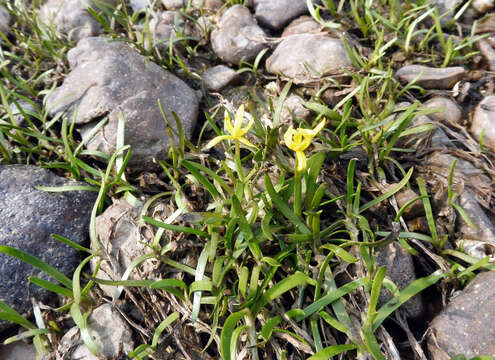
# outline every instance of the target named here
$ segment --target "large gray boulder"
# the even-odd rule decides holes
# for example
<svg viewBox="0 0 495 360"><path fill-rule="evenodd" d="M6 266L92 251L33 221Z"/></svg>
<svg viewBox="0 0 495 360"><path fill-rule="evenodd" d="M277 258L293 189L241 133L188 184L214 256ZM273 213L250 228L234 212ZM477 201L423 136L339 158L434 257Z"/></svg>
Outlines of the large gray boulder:
<svg viewBox="0 0 495 360"><path fill-rule="evenodd" d="M239 63L241 59L248 62L253 60L261 50L267 47L264 31L257 24L247 7L239 5L234 5L227 10L222 16L216 28L211 32L211 43L214 51L219 58L228 63L235 64Z"/></svg>
<svg viewBox="0 0 495 360"><path fill-rule="evenodd" d="M35 166L17 165L5 165L0 167L0 236L0 244L20 249L37 257L69 276L80 260L79 252L73 248L51 238L52 233L60 235L80 244L84 243L87 239L90 215L96 196L95 192L72 191L53 193L38 190L35 186L49 186L86 185L86 184L65 179L57 176L48 170L39 168ZM0 253L0 299L21 313L28 313L32 307L30 296L42 301L46 299L49 292L28 282L28 276L41 276L40 271L17 259ZM6 326L5 322L0 322L0 329Z"/></svg>
<svg viewBox="0 0 495 360"><path fill-rule="evenodd" d="M121 112L125 119L125 143L132 146L132 156L129 163L131 169L136 170L154 169L156 165L154 159L165 160L171 142L167 134L167 126L158 106L159 100L172 128L176 126L173 113L180 119L186 137L190 137L195 126L199 104L195 93L185 82L138 53L123 42L112 41L103 37L91 37L79 41L78 46L68 51L68 59L72 70L61 85L48 96L46 103L51 115L61 112L78 125L88 124L81 131L85 134L93 128L92 122L108 115L109 121L88 144L88 148L110 154L115 151L118 119Z"/></svg>
<svg viewBox="0 0 495 360"><path fill-rule="evenodd" d="M495 356L495 315L495 272L489 271L477 275L475 279L459 294L455 296L443 311L433 320L428 333L428 347L432 360L448 360L455 355L462 354L469 358L482 355Z"/></svg>
<svg viewBox="0 0 495 360"><path fill-rule="evenodd" d="M351 67L351 62L342 40L328 37L324 35L312 34L299 34L285 37L277 47L273 53L266 61L266 68L269 73L280 75L285 77L297 84L318 80L324 76L336 74L342 74L344 69Z"/></svg>

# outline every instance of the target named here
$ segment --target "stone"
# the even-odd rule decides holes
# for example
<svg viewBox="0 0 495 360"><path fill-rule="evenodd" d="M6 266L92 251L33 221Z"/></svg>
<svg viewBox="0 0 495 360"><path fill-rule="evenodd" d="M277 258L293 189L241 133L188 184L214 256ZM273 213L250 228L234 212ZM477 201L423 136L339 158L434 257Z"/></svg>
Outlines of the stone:
<svg viewBox="0 0 495 360"><path fill-rule="evenodd" d="M213 67L206 70L203 74L203 81L207 89L218 92L222 90L229 85L239 80L239 74L232 69L224 65L218 65Z"/></svg>
<svg viewBox="0 0 495 360"><path fill-rule="evenodd" d="M279 30L292 20L301 15L308 13L308 10L306 0L254 0L255 15L258 22L261 26L274 30Z"/></svg>
<svg viewBox="0 0 495 360"><path fill-rule="evenodd" d="M486 147L492 151L495 151L495 96L491 95L486 97L477 105L473 116L471 125L470 130L474 137L478 140L482 136L483 147Z"/></svg>
<svg viewBox="0 0 495 360"><path fill-rule="evenodd" d="M423 107L429 109L437 109L441 111L427 115L431 118L437 121L444 122L448 124L460 124L463 116L461 109L457 103L451 99L446 97L436 96L423 104Z"/></svg>
<svg viewBox="0 0 495 360"><path fill-rule="evenodd" d="M386 246L375 248L375 260L377 268L384 265L387 266L386 277L395 283L400 291L416 280L415 270L411 254L408 253L406 249L396 242L394 242ZM424 313L424 306L422 300L421 294L418 294L402 305L407 317L412 318L416 318L420 316ZM387 289L383 289L381 292L378 303L378 307L380 307L392 298L392 293Z"/></svg>
<svg viewBox="0 0 495 360"><path fill-rule="evenodd" d="M396 72L395 76L400 81L404 83L408 83L414 80L419 75L420 75L414 84L427 89L452 89L452 87L466 76L466 70L462 67L456 67L436 68L420 65L408 65L401 68Z"/></svg>
<svg viewBox="0 0 495 360"><path fill-rule="evenodd" d="M35 359L37 354L36 350L33 344L28 344L22 341L16 341L16 342L5 345L0 344L0 359L5 360L26 360Z"/></svg>
<svg viewBox="0 0 495 360"><path fill-rule="evenodd" d="M37 190L36 186L58 187L63 186L86 185L86 183L73 181L57 176L48 170L29 165L2 165L0 171L0 244L17 248L36 256L43 261L53 266L63 273L70 276L80 260L80 252L69 246L51 238L49 234L57 234L83 245L87 239L91 211L96 197L96 193L87 191L70 191L54 193ZM29 276L44 277L40 271L13 257L0 254L0 299L21 313L28 313L32 307L30 298L33 297L44 302L52 293L28 282ZM6 327L5 322L0 322L0 329Z"/></svg>
<svg viewBox="0 0 495 360"><path fill-rule="evenodd" d="M241 5L234 5L227 10L222 16L218 24L217 28L212 31L211 36L211 42L213 50L218 57L224 61L231 64L237 64L242 60L249 62L256 58L258 53L267 47L264 31L258 25L252 16L248 8Z"/></svg>
<svg viewBox="0 0 495 360"><path fill-rule="evenodd" d="M48 96L46 104L51 115L61 112L78 125L87 124L81 131L84 137L93 127L90 123L108 115L109 122L99 130L95 136L87 145L89 149L102 151L111 155L115 150L118 119L121 112L125 119L125 143L132 146L132 154L129 164L134 171L157 168L154 159L161 160L166 158L170 142L165 121L162 117L158 104L159 100L172 127L175 125L173 111L181 121L186 138L190 137L195 126L198 109L198 100L195 93L186 83L138 53L123 42L113 41L103 37L92 37L81 40L76 47L67 52L71 71L61 85Z"/></svg>
<svg viewBox="0 0 495 360"><path fill-rule="evenodd" d="M473 0L473 3L472 1L471 5L475 10L481 14L484 14L490 10L493 9L494 5L494 0Z"/></svg>
<svg viewBox="0 0 495 360"><path fill-rule="evenodd" d="M161 0L162 3L164 7L168 10L177 10L181 8L186 5L187 5L187 1L183 0Z"/></svg>
<svg viewBox="0 0 495 360"><path fill-rule="evenodd" d="M105 359L115 359L120 358L133 350L134 345L131 328L116 309L110 304L106 303L93 310L88 320L88 328L93 339L98 348L100 354ZM93 355L79 337L79 329L76 326L67 332L61 340L58 351L63 354L67 354L67 359L74 360L84 359L87 360L97 360L103 358ZM76 349L71 351L72 347Z"/></svg>
<svg viewBox="0 0 495 360"><path fill-rule="evenodd" d="M456 296L454 296L444 310L432 321L427 339L428 347L432 360L450 360L454 355L461 354L469 359L480 355L495 356L495 329L493 325L495 321L495 272L487 271L477 275L465 289Z"/></svg>
<svg viewBox="0 0 495 360"><path fill-rule="evenodd" d="M40 19L47 24L52 24L64 33L68 34L71 40L76 42L84 38L97 35L99 34L101 27L100 23L95 19L87 9L85 2L78 0L49 0L40 8ZM93 6L92 1L86 2L91 6Z"/></svg>
<svg viewBox="0 0 495 360"><path fill-rule="evenodd" d="M222 0L205 0L202 8L211 11L217 11L221 9L224 4Z"/></svg>
<svg viewBox="0 0 495 360"><path fill-rule="evenodd" d="M148 8L150 8L152 4L151 4L150 0L130 0L129 3L130 6L134 12Z"/></svg>
<svg viewBox="0 0 495 360"><path fill-rule="evenodd" d="M17 104L12 102L9 107L16 125L21 126L25 124L26 120L22 113L23 111L26 116L30 117L34 115L38 114L38 112L33 104L30 102L21 99L17 100Z"/></svg>
<svg viewBox="0 0 495 360"><path fill-rule="evenodd" d="M146 233L147 227L143 224L141 227L141 206L134 207L123 199L114 199L113 204L106 209L103 213L96 218L96 232L101 246L104 250L107 257L101 264L100 270L97 275L100 278L111 280L121 279L124 273L135 258L151 251L144 243L146 240L141 234L149 235L147 239L151 243L153 239L153 233ZM113 297L117 288L113 286L99 285L107 296ZM96 268L98 259L92 259L91 265L93 272ZM141 264L141 267L145 266L150 267L150 259Z"/></svg>
<svg viewBox="0 0 495 360"><path fill-rule="evenodd" d="M430 0L431 5L435 6L438 10L439 11L439 15L443 15L441 19L440 20L442 25L444 25L453 19L454 16L456 12L455 8L461 4L463 0Z"/></svg>
<svg viewBox="0 0 495 360"><path fill-rule="evenodd" d="M489 67L490 71L495 71L495 49L491 46L490 42L484 39L483 39L477 42L477 44L481 54L482 54L488 64L488 69ZM494 27L494 32L495 30L495 25Z"/></svg>
<svg viewBox="0 0 495 360"><path fill-rule="evenodd" d="M10 27L11 17L9 11L4 7L0 5L0 32L6 33L8 32Z"/></svg>
<svg viewBox="0 0 495 360"><path fill-rule="evenodd" d="M491 33L495 32L495 14L493 13L489 13L484 17L480 20L476 27L476 34ZM484 42L488 42L487 40L483 40Z"/></svg>
<svg viewBox="0 0 495 360"><path fill-rule="evenodd" d="M495 245L495 227L472 194L468 191L463 191L459 197L459 204L470 220L477 228L473 228L466 223L461 217L458 218L456 230L461 234L462 239L468 239L486 242Z"/></svg>
<svg viewBox="0 0 495 360"><path fill-rule="evenodd" d="M410 204L403 213L403 217L407 220L420 216L422 216L425 214L424 210L424 206L422 200L417 200ZM404 188L395 195L396 199L399 209L406 205L410 201L411 201L419 196L416 192L408 188Z"/></svg>
<svg viewBox="0 0 495 360"><path fill-rule="evenodd" d="M321 25L314 21L312 17L304 15L292 21L284 30L281 36L283 38L292 35L308 33L315 33L321 31Z"/></svg>
<svg viewBox="0 0 495 360"><path fill-rule="evenodd" d="M317 80L324 76L336 74L342 74L344 69L351 67L351 63L342 40L328 37L323 35L311 34L299 34L286 37L282 40L273 53L266 61L266 68L269 73L280 75L289 79L298 84L304 83Z"/></svg>
<svg viewBox="0 0 495 360"><path fill-rule="evenodd" d="M174 46L181 45L177 40L182 36L191 37L194 35L190 26L186 22L180 12L176 11L164 11L157 17L152 18L149 23L149 27L152 43L160 49L169 48L171 40ZM149 47L148 42L145 47Z"/></svg>
<svg viewBox="0 0 495 360"><path fill-rule="evenodd" d="M422 163L420 168L424 166L429 177L432 182L441 182L446 185L449 172L453 162L457 160L454 171L453 180L454 191L460 195L466 188L480 195L476 195L476 201L488 204L490 200L490 196L492 189L492 183L490 179L484 171L474 166L471 162L457 158L447 153L440 152L436 151L426 158Z"/></svg>
<svg viewBox="0 0 495 360"><path fill-rule="evenodd" d="M293 117L299 120L309 121L311 115L311 111L304 106L305 102L304 99L297 95L291 94L285 99L282 110L280 116L280 121L288 126L293 125Z"/></svg>

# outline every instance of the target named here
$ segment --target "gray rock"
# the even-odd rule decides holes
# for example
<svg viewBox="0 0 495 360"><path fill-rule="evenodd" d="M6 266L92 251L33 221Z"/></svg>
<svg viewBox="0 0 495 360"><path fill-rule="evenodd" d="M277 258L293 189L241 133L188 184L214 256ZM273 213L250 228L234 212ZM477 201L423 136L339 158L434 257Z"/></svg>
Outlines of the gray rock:
<svg viewBox="0 0 495 360"><path fill-rule="evenodd" d="M495 96L491 95L484 98L477 106L474 113L470 130L473 135L478 140L482 134L483 135L482 142L483 140L483 145L492 151L495 151Z"/></svg>
<svg viewBox="0 0 495 360"><path fill-rule="evenodd" d="M51 238L50 234L54 233L68 238L77 243L81 244L86 241L91 211L97 194L91 192L71 191L60 193L50 193L35 189L36 186L88 185L84 183L71 181L57 176L46 169L42 169L35 166L17 165L0 166L0 240L0 244L17 248L38 257L43 261L55 267L63 273L70 275L80 259L78 251ZM28 313L32 306L29 297L34 297L42 301L47 298L50 292L33 285L29 285L28 276L41 276L40 271L12 257L0 253L0 299L21 313ZM7 325L0 322L0 329Z"/></svg>
<svg viewBox="0 0 495 360"><path fill-rule="evenodd" d="M264 32L255 21L247 7L239 5L234 5L227 10L222 16L218 24L218 27L211 32L211 43L214 51L219 58L228 63L235 64L239 63L241 59L248 61L252 61L260 51L267 47Z"/></svg>
<svg viewBox="0 0 495 360"><path fill-rule="evenodd" d="M439 15L443 15L443 16L440 20L442 25L444 25L448 22L452 20L456 12L455 8L461 4L463 0L430 0L431 5L435 6L438 10L439 11ZM450 12L448 14L444 15L444 14L448 12Z"/></svg>
<svg viewBox="0 0 495 360"><path fill-rule="evenodd" d="M0 32L6 33L9 31L11 19L10 13L8 12L6 8L0 5Z"/></svg>
<svg viewBox="0 0 495 360"><path fill-rule="evenodd" d="M88 144L88 148L111 154L115 151L117 126L119 114L123 114L126 122L125 131L125 143L132 146L132 156L129 164L134 170L151 169L157 167L152 158L165 159L170 145L165 123L157 103L159 99L171 126L175 125L172 112L176 113L182 124L186 137L190 137L196 122L198 107L198 101L194 91L181 80L144 57L122 42L112 41L106 38L93 37L84 39L68 52L68 59L72 70L66 78L63 84L52 92L46 102L51 115L62 112L77 124L85 124L108 115L109 121ZM91 124L82 129L84 135L92 128ZM77 113L74 119L76 107Z"/></svg>
<svg viewBox="0 0 495 360"><path fill-rule="evenodd" d="M476 227L476 229L471 227L461 218L458 219L457 230L461 235L463 239L468 239L486 242L495 245L495 227L474 197L469 191L464 191L459 197L459 204L464 210L469 219Z"/></svg>
<svg viewBox="0 0 495 360"><path fill-rule="evenodd" d="M488 11L492 9L494 6L494 1L492 0L473 0L473 1L471 4L472 7L478 12L482 14L484 14Z"/></svg>
<svg viewBox="0 0 495 360"><path fill-rule="evenodd" d="M351 67L351 63L342 40L328 37L323 35L309 34L299 34L284 38L266 62L266 68L269 73L280 75L288 78L297 84L317 80L323 76L343 73L343 69Z"/></svg>
<svg viewBox="0 0 495 360"><path fill-rule="evenodd" d="M424 108L441 110L442 111L427 115L433 119L442 122L454 124L459 124L462 119L462 113L461 109L456 102L446 97L442 97L438 96L433 98L429 100L425 103L423 105Z"/></svg>
<svg viewBox="0 0 495 360"><path fill-rule="evenodd" d="M408 220L420 216L425 215L423 202L421 200L417 200L410 204L403 213L403 217ZM401 190L395 195L399 209L406 205L410 201L411 201L419 196L416 192L408 188L406 188Z"/></svg>
<svg viewBox="0 0 495 360"><path fill-rule="evenodd" d="M419 75L420 75L415 84L427 89L451 89L455 84L466 76L466 70L462 67L456 67L436 68L420 65L407 65L398 70L395 75L398 79L400 81L404 83L408 83L415 79Z"/></svg>
<svg viewBox="0 0 495 360"><path fill-rule="evenodd" d="M101 27L100 23L90 14L85 3L80 0L49 0L40 8L40 19L47 24L52 24L61 31L69 35L71 40L76 41L76 42L85 37L94 36L99 34ZM91 1L86 2L91 6L93 5ZM113 0L111 1L106 1L113 4Z"/></svg>
<svg viewBox="0 0 495 360"><path fill-rule="evenodd" d="M239 74L232 69L224 65L220 65L207 69L203 74L203 81L205 85L209 90L216 91L220 91L229 85L239 80Z"/></svg>
<svg viewBox="0 0 495 360"><path fill-rule="evenodd" d="M35 359L37 353L35 348L33 344L28 344L22 341L18 341L7 345L0 345L0 359L5 360L24 360Z"/></svg>
<svg viewBox="0 0 495 360"><path fill-rule="evenodd" d="M301 15L308 13L308 10L306 0L254 0L255 14L256 18L260 25L273 30L279 30L292 20Z"/></svg>
<svg viewBox="0 0 495 360"><path fill-rule="evenodd" d="M88 320L88 327L95 343L104 359L117 359L133 350L134 342L132 338L132 332L129 326L117 310L113 308L111 304L106 303L100 306L93 311ZM67 354L69 357L63 357L73 360L85 359L86 360L97 360L102 358L92 354L79 338L79 329L75 326L65 334L61 340L58 351L63 354ZM75 351L71 351L75 346Z"/></svg>
<svg viewBox="0 0 495 360"><path fill-rule="evenodd" d="M156 18L151 19L149 23L149 28L153 44L160 49L167 48L170 46L170 42L171 40L174 46L178 45L177 40L183 35L189 37L193 35L190 28L186 23L184 17L177 11L164 11Z"/></svg>
<svg viewBox="0 0 495 360"><path fill-rule="evenodd" d="M416 278L412 256L399 244L395 242L383 247L375 247L375 260L377 268L386 264L387 268L386 277L388 278L396 284L399 290L403 289L413 282ZM420 293L410 299L403 305L403 309L405 310L407 317L414 318L421 316L424 311L424 307ZM378 303L380 307L392 298L392 293L387 289L383 289L380 295Z"/></svg>
<svg viewBox="0 0 495 360"><path fill-rule="evenodd" d="M112 205L105 210L101 215L96 218L96 232L102 248L103 248L107 257L101 264L100 270L97 275L100 278L111 280L120 279L135 258L151 251L144 243L148 241L151 243L153 239L153 233L147 230L147 226L141 223L141 213L142 207L134 207L123 199L115 199ZM117 288L112 286L99 285L106 295L110 297L114 295ZM140 265L141 270L151 267L151 260L148 260ZM92 259L91 266L93 271L96 269L99 259ZM148 234L148 238L144 237Z"/></svg>
<svg viewBox="0 0 495 360"><path fill-rule="evenodd" d="M311 116L311 111L304 107L305 102L304 99L297 95L291 94L285 99L283 107L280 116L280 121L285 124L289 126L293 124L293 117L297 118L296 119L308 121Z"/></svg>
<svg viewBox="0 0 495 360"><path fill-rule="evenodd" d="M130 0L129 3L130 6L134 12L147 8L151 7L151 1L149 0Z"/></svg>
<svg viewBox="0 0 495 360"><path fill-rule="evenodd" d="M321 26L309 16L301 16L290 23L284 30L281 37L286 37L292 35L308 33L313 33L321 31Z"/></svg>
<svg viewBox="0 0 495 360"><path fill-rule="evenodd" d="M37 111L33 104L22 99L17 101L17 106L15 103L11 103L10 106L10 110L13 116L14 121L16 125L20 126L24 124L26 119L22 113L22 112L29 117L30 115L37 114ZM0 122L2 121L1 119Z"/></svg>
<svg viewBox="0 0 495 360"><path fill-rule="evenodd" d="M164 7L168 10L177 10L181 8L186 5L187 5L187 1L183 0L161 0L162 3Z"/></svg>
<svg viewBox="0 0 495 360"><path fill-rule="evenodd" d="M478 40L477 45L481 53L486 60L488 64L488 66L491 71L495 71L495 50L487 40L483 39L479 41ZM492 30L495 30L495 24L493 28Z"/></svg>
<svg viewBox="0 0 495 360"><path fill-rule="evenodd" d="M428 333L428 348L432 360L448 360L455 355L460 354L464 355L469 359L473 357L482 355L495 356L495 315L495 272L489 271L478 274L474 280L459 294L451 299L451 301L443 311L433 320Z"/></svg>

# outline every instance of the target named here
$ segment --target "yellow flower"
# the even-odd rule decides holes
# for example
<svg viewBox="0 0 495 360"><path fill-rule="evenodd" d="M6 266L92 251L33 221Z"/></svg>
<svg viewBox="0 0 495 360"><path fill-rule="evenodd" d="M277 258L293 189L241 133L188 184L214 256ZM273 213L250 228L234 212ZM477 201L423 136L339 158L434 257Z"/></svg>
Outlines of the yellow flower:
<svg viewBox="0 0 495 360"><path fill-rule="evenodd" d="M254 118L252 116L249 121L243 129L242 125L244 120L244 105L241 105L238 109L235 115L234 126L232 126L231 119L227 111L225 111L224 120L225 118L225 126L230 135L224 135L218 136L214 138L206 144L206 150L214 146L223 140L229 139L233 140L238 141L248 146L255 147L255 146L243 137L249 130L252 126L254 122Z"/></svg>
<svg viewBox="0 0 495 360"><path fill-rule="evenodd" d="M296 171L302 171L306 169L306 157L304 151L310 144L313 138L322 130L326 123L326 119L323 119L313 130L307 129L298 128L296 131L291 125L284 135L284 140L287 147L292 150L296 152Z"/></svg>

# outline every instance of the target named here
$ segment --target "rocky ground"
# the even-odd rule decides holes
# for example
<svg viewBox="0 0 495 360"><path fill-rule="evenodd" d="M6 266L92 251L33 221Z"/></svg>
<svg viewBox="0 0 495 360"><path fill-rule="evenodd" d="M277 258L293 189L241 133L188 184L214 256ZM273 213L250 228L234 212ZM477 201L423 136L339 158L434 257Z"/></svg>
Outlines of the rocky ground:
<svg viewBox="0 0 495 360"><path fill-rule="evenodd" d="M372 1L364 0L90 0L6 1L0 5L0 331L0 359L331 359L493 359L495 352L495 219L493 192L495 137L495 3L489 0Z"/></svg>

